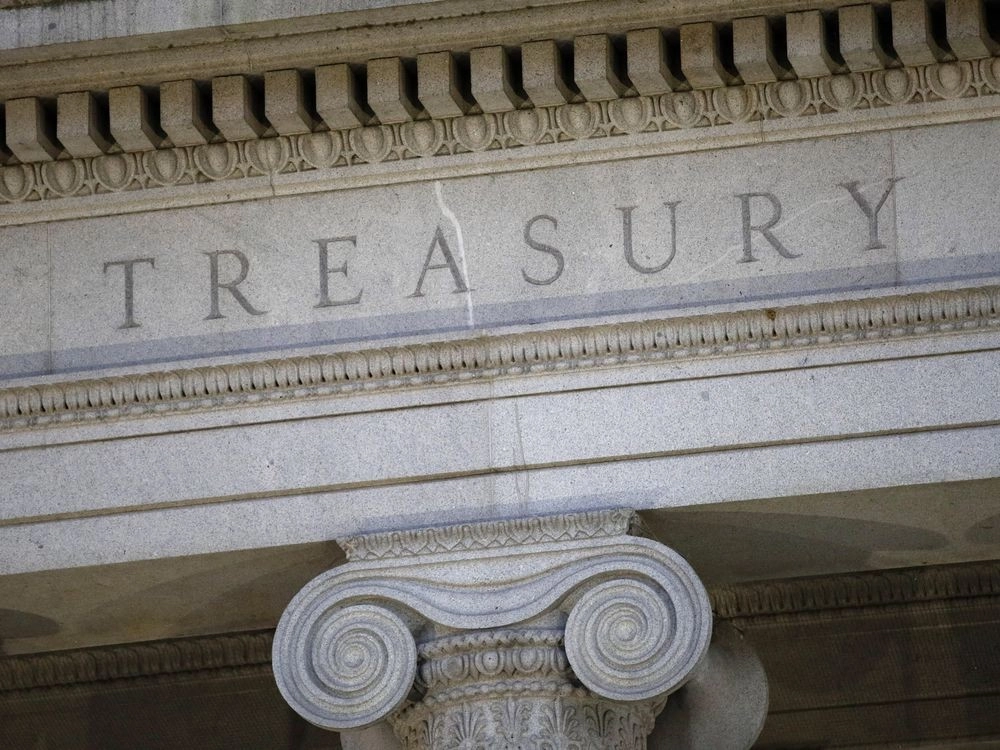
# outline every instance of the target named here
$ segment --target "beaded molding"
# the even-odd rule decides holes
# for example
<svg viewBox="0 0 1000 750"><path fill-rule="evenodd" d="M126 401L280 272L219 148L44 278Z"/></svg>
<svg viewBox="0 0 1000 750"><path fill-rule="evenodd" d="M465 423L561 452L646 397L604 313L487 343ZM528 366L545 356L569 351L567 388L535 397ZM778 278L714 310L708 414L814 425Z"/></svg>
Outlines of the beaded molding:
<svg viewBox="0 0 1000 750"><path fill-rule="evenodd" d="M921 336L959 331L996 330L1000 322L1000 286L985 287L650 321L621 323L545 332L517 333L472 339L154 372L0 389L0 431L228 407L232 405L437 385L477 379L735 354Z"/></svg>

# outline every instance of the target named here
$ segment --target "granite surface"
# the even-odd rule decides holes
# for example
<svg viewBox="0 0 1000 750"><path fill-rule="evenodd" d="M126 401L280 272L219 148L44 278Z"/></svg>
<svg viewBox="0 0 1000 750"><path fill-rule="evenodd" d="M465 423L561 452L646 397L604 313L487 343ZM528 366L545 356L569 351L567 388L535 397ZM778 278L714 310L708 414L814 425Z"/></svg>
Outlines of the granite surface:
<svg viewBox="0 0 1000 750"><path fill-rule="evenodd" d="M1000 136L996 121L654 158L396 186L0 229L0 316L16 322L0 331L0 375L8 379L240 356L418 341L617 319L756 308L885 292L986 284L1000 276L1000 218L995 210L997 151L987 145Z"/></svg>

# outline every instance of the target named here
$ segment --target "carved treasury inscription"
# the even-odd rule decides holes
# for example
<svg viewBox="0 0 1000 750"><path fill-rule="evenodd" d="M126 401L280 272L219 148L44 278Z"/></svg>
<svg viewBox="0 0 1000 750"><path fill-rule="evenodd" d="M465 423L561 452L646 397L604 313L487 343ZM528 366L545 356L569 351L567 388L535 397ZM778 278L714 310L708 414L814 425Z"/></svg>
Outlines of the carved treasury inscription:
<svg viewBox="0 0 1000 750"><path fill-rule="evenodd" d="M250 275L251 263L244 251L236 249L203 251L208 262L204 279L206 322L231 315L265 316L268 311L252 304L242 288ZM361 304L366 289L354 279L349 270L350 260L357 253L359 241L357 234L311 239L318 252L318 267L315 282L318 298L314 309ZM786 247L775 233L782 216L782 202L773 192L734 194L740 205L742 245L734 263L760 263L759 254L769 249L788 261L798 259L803 255ZM425 282L435 287L434 293L456 293L471 294L464 254L456 255L440 222L435 228L427 250L422 254L413 253L413 290L406 296L412 298L425 297ZM664 201L667 216L666 231L651 231L662 246L662 262L657 258L647 263L640 259L634 244L633 213L638 206L617 206L613 209L620 213L623 261L634 273L657 274L665 272L676 256L678 244L678 201ZM548 226L549 242L555 242L560 222L555 216L540 213L524 222L523 237L526 247L550 257L548 273L529 272L529 266L542 268L544 262L532 260L520 267L520 275L527 284L546 287L561 279L566 266L566 256L563 250L536 237L536 225ZM138 257L103 262L103 271L120 266L123 272L124 320L118 327L124 329L141 327L135 316L136 298L136 266L148 266L148 285L156 284L155 257ZM860 211L859 220L867 220L869 235L865 250L887 249L879 234L879 215L899 178L890 178L877 202L871 201L862 193L856 180L839 185L850 193ZM331 286L341 287L339 297L331 297ZM377 294L391 294L393 289L373 290ZM653 258L656 253L649 249L641 255ZM224 264L228 265L228 274L219 268ZM332 264L331 253L340 255ZM303 304L308 304L309 297L303 294ZM650 216L653 222L663 217ZM223 313L223 298L228 312Z"/></svg>
<svg viewBox="0 0 1000 750"><path fill-rule="evenodd" d="M771 146L361 190L4 229L0 234L1 306L22 311L21 322L0 333L0 375L11 377L323 345L429 337L542 323L713 308L749 307L862 290L930 283L956 275L925 242L915 246L899 237L907 195L926 196L934 175L897 173L887 135L826 140L821 151L805 143ZM986 254L995 247L963 248L961 255ZM979 260L978 269L993 272L997 262Z"/></svg>

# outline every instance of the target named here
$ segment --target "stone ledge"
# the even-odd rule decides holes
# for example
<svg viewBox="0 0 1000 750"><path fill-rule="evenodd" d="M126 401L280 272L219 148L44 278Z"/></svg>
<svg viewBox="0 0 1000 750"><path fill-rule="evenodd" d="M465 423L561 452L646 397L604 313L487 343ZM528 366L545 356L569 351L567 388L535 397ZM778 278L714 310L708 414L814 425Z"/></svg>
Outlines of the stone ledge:
<svg viewBox="0 0 1000 750"><path fill-rule="evenodd" d="M995 330L1000 322L1000 287L988 287L825 303L762 310L605 325L536 333L521 333L397 347L205 367L0 389L0 431L218 408L275 400L313 398L568 369L585 369L656 361L697 359L748 352L783 350L977 330Z"/></svg>
<svg viewBox="0 0 1000 750"><path fill-rule="evenodd" d="M14 691L116 681L155 676L185 674L269 665L273 635L272 630L231 635L175 639L126 645L75 650L28 656L8 657L0 660L0 691Z"/></svg>
<svg viewBox="0 0 1000 750"><path fill-rule="evenodd" d="M29 43L37 46L0 50L0 66L7 68L1 77L10 96L47 95L118 85L152 83L167 70L178 71L179 76L204 77L208 60L212 60L211 75L244 73L249 58L257 71L301 67L328 60L331 50L338 50L343 61L360 62L370 58L452 48L521 43L525 29L536 28L571 35L590 31L633 28L635 24L656 25L726 19L741 16L774 15L790 11L836 8L835 0L622 0L610 4L604 0L496 0L485 5L481 0L441 0L430 3L386 3L384 7L281 18L259 11L257 22L249 4L242 4L243 16L219 18L217 27L199 28L153 22L137 28L97 28L87 36L59 36L45 26ZM45 15L60 7L52 0L17 9L20 0L4 0L0 12L8 16ZM87 0L75 4L97 6L97 0Z"/></svg>
<svg viewBox="0 0 1000 750"><path fill-rule="evenodd" d="M1000 561L947 566L890 570L858 574L762 582L713 587L710 592L716 616L726 619L738 619L754 617L772 618L784 615L798 615L872 607L880 607L1000 596Z"/></svg>
<svg viewBox="0 0 1000 750"><path fill-rule="evenodd" d="M620 97L604 101L581 101L531 108L412 120L312 132L305 125L291 133L276 134L249 112L268 105L252 102L252 88L236 87L235 99L214 117L242 140L212 136L207 118L168 124L146 122L139 89L121 89L124 120L116 132L121 143L148 143L149 150L122 153L118 145L101 154L110 135L88 127L100 103L92 98L63 96L57 128L39 99L20 99L7 102L7 146L22 158L0 168L0 226L326 191L464 175L539 168L570 159L582 163L799 139L995 117L1000 110L1000 56L975 61L957 61L882 70L832 74L823 77ZM172 97L197 97L197 87L171 88ZM174 134L174 147L155 147L162 142L161 125ZM303 117L292 100L284 103L289 121ZM72 159L55 136L56 130L80 154ZM197 103L190 101L182 107L188 120ZM352 113L346 98L335 110Z"/></svg>

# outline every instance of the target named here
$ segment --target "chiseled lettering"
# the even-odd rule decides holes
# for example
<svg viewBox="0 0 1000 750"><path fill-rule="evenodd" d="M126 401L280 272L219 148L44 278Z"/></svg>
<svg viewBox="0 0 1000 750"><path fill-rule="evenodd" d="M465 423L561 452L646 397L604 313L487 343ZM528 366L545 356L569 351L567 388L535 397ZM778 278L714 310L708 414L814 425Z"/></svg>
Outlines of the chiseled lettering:
<svg viewBox="0 0 1000 750"><path fill-rule="evenodd" d="M747 193L735 195L741 200L742 221L743 255L739 262L745 263L758 261L752 251L752 232L759 232L782 257L792 259L800 257L802 253L794 253L788 250L779 240L771 230L777 225L781 218L782 212L781 204L774 194L767 192L760 193ZM770 218L762 223L754 223L751 214L751 200L756 198L765 200L770 203L772 209Z"/></svg>
<svg viewBox="0 0 1000 750"><path fill-rule="evenodd" d="M533 217L526 223L523 234L525 243L533 249L552 256L556 264L554 272L546 278L537 278L528 274L526 270L522 268L522 277L530 284L542 286L554 283L563 273L565 263L563 253L554 247L534 239L531 235L532 230L536 223L543 221L550 223L554 231L558 228L558 222L554 217L542 214Z"/></svg>
<svg viewBox="0 0 1000 750"><path fill-rule="evenodd" d="M873 208L869 202L859 190L860 181L852 181L839 184L849 192L869 222L869 242L864 250L885 249L886 245L881 240L879 236L878 217L880 211L891 194L895 184L904 178L898 177L887 180L887 186L881 198Z"/></svg>
<svg viewBox="0 0 1000 750"><path fill-rule="evenodd" d="M329 245L335 243L348 243L354 247L358 246L356 235L317 239L313 240L317 245L319 252L319 303L314 307L319 308L355 304L360 303L363 293L363 287L353 298L340 300L331 300L329 294L329 276L333 273L340 273L347 279L348 265L346 257L341 265L331 269L329 265Z"/></svg>
<svg viewBox="0 0 1000 750"><path fill-rule="evenodd" d="M617 207L622 213L622 221L625 259L631 268L643 274L652 274L657 273L667 268L675 257L677 248L676 227L676 209L681 201L672 201L664 204L670 210L671 236L670 251L667 257L661 264L654 266L647 266L642 264L635 258L633 244L632 213L637 206Z"/></svg>
<svg viewBox="0 0 1000 750"><path fill-rule="evenodd" d="M226 289L246 312L255 316L264 315L266 311L258 310L251 304L237 286L245 281L249 271L249 261L243 253L237 250L223 250L203 253L210 259L210 289L211 311L205 320L219 319L226 317L220 312L219 289ZM240 264L240 272L234 280L227 282L221 282L219 278L219 258L224 255L236 257Z"/></svg>
<svg viewBox="0 0 1000 750"><path fill-rule="evenodd" d="M428 270L448 269L451 271L455 286L453 293L464 293L469 291L465 278L448 245L440 226L438 226L427 254L414 292L409 297L423 297L422 286ZM435 264L431 263L436 248L440 248L445 262Z"/></svg>
<svg viewBox="0 0 1000 750"><path fill-rule="evenodd" d="M111 261L103 263L103 271L106 276L109 268L122 265L124 278L124 295L125 319L123 324L117 327L121 329L127 329L141 327L134 317L134 268L136 264L148 263L152 268L156 268L154 258L149 257L145 258L136 258L118 261Z"/></svg>

